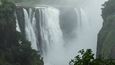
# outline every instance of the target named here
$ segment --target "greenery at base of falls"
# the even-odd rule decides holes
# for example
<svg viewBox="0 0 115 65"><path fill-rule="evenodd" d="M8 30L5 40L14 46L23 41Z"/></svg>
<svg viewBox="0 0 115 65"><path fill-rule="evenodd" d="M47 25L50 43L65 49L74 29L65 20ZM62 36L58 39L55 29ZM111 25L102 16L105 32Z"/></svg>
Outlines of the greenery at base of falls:
<svg viewBox="0 0 115 65"><path fill-rule="evenodd" d="M16 19L14 13L16 9L16 7L13 3L9 2L6 1L8 0L1 0L2 4L1 2L0 9L0 65L44 65L43 60L39 54L38 56L38 52L35 50L31 48L31 43L25 39L26 38L22 36L21 33L16 31Z"/></svg>
<svg viewBox="0 0 115 65"><path fill-rule="evenodd" d="M77 53L81 53L80 54L76 56L73 60L71 60L69 65L115 65L115 60L111 59L105 59L102 57L94 59L96 58L94 58L94 54L93 54L91 49L87 49L86 51L83 49L81 50Z"/></svg>
<svg viewBox="0 0 115 65"><path fill-rule="evenodd" d="M104 21L103 24L103 26L98 35L97 50L97 57L102 56L107 59L108 58L110 58L115 59L115 0L109 0L104 3L106 4L103 4L102 13L102 17Z"/></svg>

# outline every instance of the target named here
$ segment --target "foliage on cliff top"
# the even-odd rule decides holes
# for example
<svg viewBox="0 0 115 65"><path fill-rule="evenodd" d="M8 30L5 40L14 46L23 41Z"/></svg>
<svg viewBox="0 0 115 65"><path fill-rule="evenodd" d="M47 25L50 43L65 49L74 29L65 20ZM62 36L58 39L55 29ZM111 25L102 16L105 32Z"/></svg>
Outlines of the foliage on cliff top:
<svg viewBox="0 0 115 65"><path fill-rule="evenodd" d="M105 21L107 17L111 15L115 15L115 0L109 0L107 1L103 4L104 8L102 8L102 16Z"/></svg>
<svg viewBox="0 0 115 65"><path fill-rule="evenodd" d="M6 0L8 1L16 3L27 2L39 2L41 0Z"/></svg>

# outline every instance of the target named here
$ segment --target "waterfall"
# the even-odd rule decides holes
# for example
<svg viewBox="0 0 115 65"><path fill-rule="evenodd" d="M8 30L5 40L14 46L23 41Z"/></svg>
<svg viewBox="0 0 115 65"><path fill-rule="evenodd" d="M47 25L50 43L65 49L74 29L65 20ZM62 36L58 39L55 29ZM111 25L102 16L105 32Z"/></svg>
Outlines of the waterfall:
<svg viewBox="0 0 115 65"><path fill-rule="evenodd" d="M15 12L14 16L16 17L16 31L21 32L18 22L17 16Z"/></svg>
<svg viewBox="0 0 115 65"><path fill-rule="evenodd" d="M91 48L92 50L94 50L94 48L92 46L93 45L93 42L92 41L94 39L93 37L95 36L93 36L94 35L94 33L91 32L96 29L93 29L93 25L95 25L95 24L92 25L90 22L88 18L88 16L86 12L83 8L79 8L77 9L75 7L76 15L77 15L77 30L76 30L76 36L77 38L76 38L76 42L77 44L74 45L78 45L79 51L80 49L88 49L88 48ZM95 34L96 35L96 34ZM85 45L86 44L86 45ZM96 48L95 49L96 49Z"/></svg>
<svg viewBox="0 0 115 65"><path fill-rule="evenodd" d="M27 41L28 39L32 44L32 48L35 49L40 52L41 56L43 57L44 63L46 65L68 65L70 60L74 57L76 56L78 50L82 49L86 49L88 48L93 49L94 53L96 50L97 34L99 31L99 30L101 27L102 19L101 21L100 13L98 13L102 11L97 11L101 7L98 7L93 13L92 11L88 6L92 5L92 3L91 3L86 7L73 8L74 11L76 16L75 18L77 19L74 24L76 25L74 30L69 31L76 37L71 39L73 40L67 40L69 41L65 43L65 40L63 40L63 38L65 39L63 29L60 26L63 24L60 24L60 10L56 8L47 6L40 7L42 6L31 8L23 8L24 20L23 22L25 22L24 28L26 37ZM17 29L19 29L18 21L19 22L20 22L16 17ZM93 17L95 12L99 14L95 16L96 17ZM67 25L66 25L68 29L71 23ZM64 23L66 24L68 20L64 20L66 21ZM93 4L96 5L95 2ZM72 33L75 32L75 34ZM69 36L68 34L67 38ZM90 0L92 1L94 0ZM99 4L98 6L100 6ZM94 8L93 6L92 8ZM64 18L66 19L68 18ZM70 22L72 22L71 20ZM96 6L95 7L96 9ZM22 27L23 29L23 26Z"/></svg>
<svg viewBox="0 0 115 65"><path fill-rule="evenodd" d="M37 46L37 41L35 31L36 31L34 27L36 22L35 17L35 13L32 14L32 11L30 7L29 12L25 9L23 9L24 13L25 23L25 29L26 37L32 44L32 48L37 50L38 49Z"/></svg>
<svg viewBox="0 0 115 65"><path fill-rule="evenodd" d="M58 9L51 7L37 7L33 8L27 8L29 9L24 8L22 9L24 14L25 29L26 39L32 43L32 48L35 49L40 52L41 56L43 57L44 63L46 65L68 65L69 61L75 56L77 51L83 48L85 49L90 48L92 48L92 41L94 40L93 35L97 35L96 34L92 34L92 32L90 31L94 30L87 17L88 17L84 9L82 8L77 8L73 9L76 13L75 12L77 20L76 21L76 26L77 26L74 31L77 34L73 35L77 37L70 41L70 44L65 43L65 41L63 39L63 31L60 27L60 21L59 17L60 15L60 11ZM17 18L16 19L17 26L18 28L16 29L20 29L19 26L18 22L19 22ZM84 46L85 42L87 45Z"/></svg>
<svg viewBox="0 0 115 65"><path fill-rule="evenodd" d="M42 43L41 41L42 47L41 46L42 50L42 53L44 58L44 62L47 64L51 64L54 65L54 63L52 61L56 58L57 58L55 55L55 54L60 52L61 50L60 49L63 45L61 39L62 41L62 32L59 25L59 11L57 9L51 8L47 7L49 8L38 8L39 11L41 15L40 18L39 25L40 23L40 29L41 37Z"/></svg>
<svg viewBox="0 0 115 65"><path fill-rule="evenodd" d="M25 29L26 39L32 43L32 48L38 50L41 54L43 56L45 65L65 65L67 64L63 64L63 63L65 59L64 50L64 46L63 35L62 31L60 27L59 18L59 10L55 8L51 7L36 7L32 9L32 8L27 9L23 8L24 18L25 25ZM18 23L17 24L18 26Z"/></svg>
<svg viewBox="0 0 115 65"><path fill-rule="evenodd" d="M42 14L42 17L39 19L41 19L39 23L40 23L40 27L41 35L42 43L43 53L44 61L46 64L44 65L58 65L62 64L64 54L62 53L64 53L63 40L62 30L61 30L59 22L59 10L51 7L49 7L47 8L38 9L41 10Z"/></svg>

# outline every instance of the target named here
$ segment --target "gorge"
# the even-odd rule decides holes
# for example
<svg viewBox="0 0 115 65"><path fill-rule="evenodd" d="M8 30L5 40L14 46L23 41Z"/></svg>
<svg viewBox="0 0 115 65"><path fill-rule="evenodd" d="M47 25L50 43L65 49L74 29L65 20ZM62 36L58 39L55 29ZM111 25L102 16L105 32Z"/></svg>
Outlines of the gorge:
<svg viewBox="0 0 115 65"><path fill-rule="evenodd" d="M46 65L68 65L69 61L75 56L78 50L83 49L91 48L92 49L94 53L96 53L97 39L97 35L102 26L102 21L103 21L101 17L101 6L105 1L106 0L101 1L97 0L87 0L89 1L84 1L80 3L82 4L76 5L77 7L64 7L48 5L41 5L33 7L29 7L17 6L16 16L17 18L17 30L21 32L26 38L28 40L32 43L32 48L37 50L39 54L43 57L44 63Z"/></svg>

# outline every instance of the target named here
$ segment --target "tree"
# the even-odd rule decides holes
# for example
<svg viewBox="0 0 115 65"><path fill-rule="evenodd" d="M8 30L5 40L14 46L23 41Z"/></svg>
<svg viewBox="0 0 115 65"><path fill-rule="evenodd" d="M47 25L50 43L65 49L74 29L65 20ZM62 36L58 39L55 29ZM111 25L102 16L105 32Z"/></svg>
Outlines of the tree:
<svg viewBox="0 0 115 65"><path fill-rule="evenodd" d="M110 0L106 1L103 5L104 7L102 9L102 16L105 21L107 17L111 15L114 15L115 14L114 10L115 12L115 6L114 8L115 4L115 0Z"/></svg>
<svg viewBox="0 0 115 65"><path fill-rule="evenodd" d="M91 49L87 49L85 52L84 49L81 50L77 53L80 53L80 55L77 55L74 59L70 61L70 65L115 65L115 64L114 60L110 59L103 59L102 57L98 58L95 59L94 56L94 54L93 54Z"/></svg>

